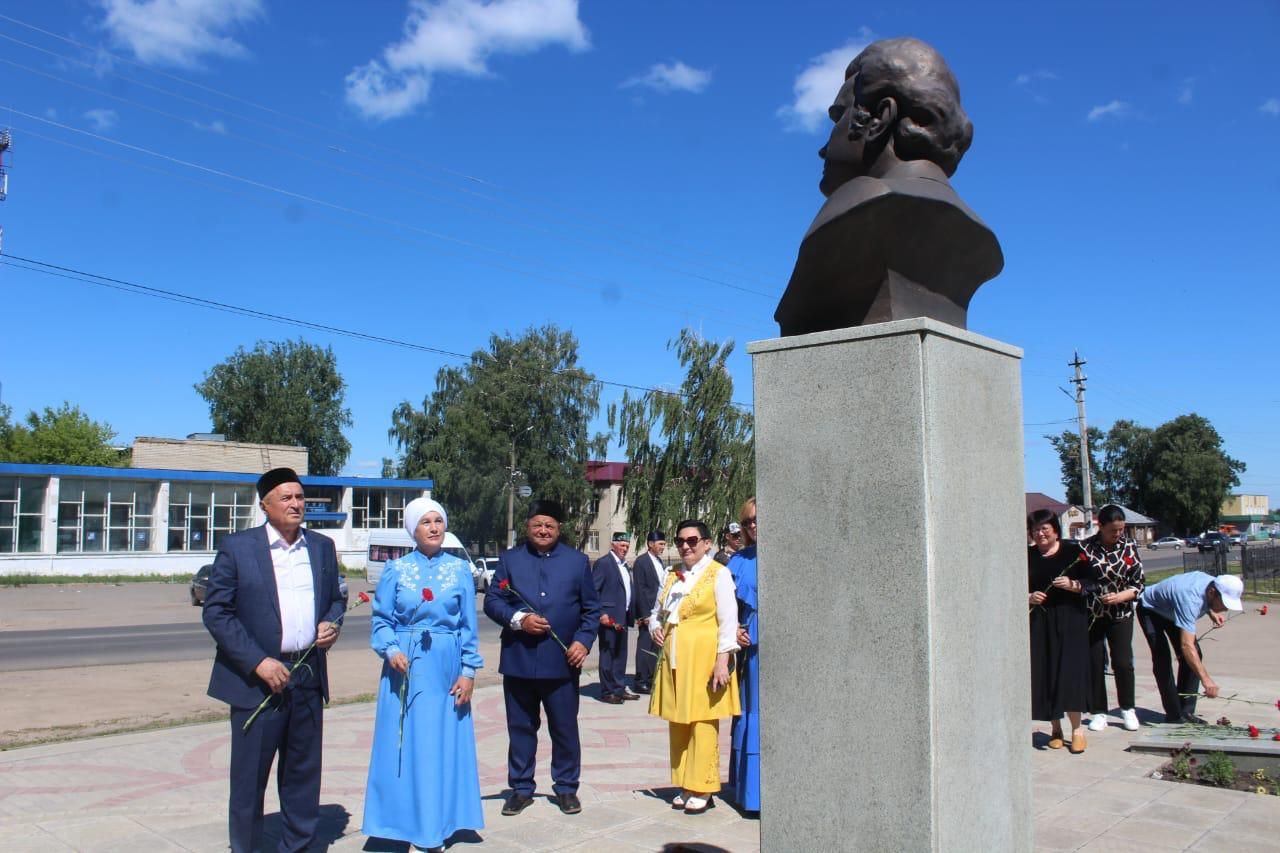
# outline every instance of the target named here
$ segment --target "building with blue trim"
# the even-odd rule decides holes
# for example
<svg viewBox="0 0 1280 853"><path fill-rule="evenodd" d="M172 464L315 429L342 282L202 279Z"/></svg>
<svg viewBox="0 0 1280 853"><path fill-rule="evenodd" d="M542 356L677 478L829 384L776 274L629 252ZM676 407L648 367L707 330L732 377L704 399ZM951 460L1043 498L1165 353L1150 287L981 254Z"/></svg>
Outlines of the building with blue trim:
<svg viewBox="0 0 1280 853"><path fill-rule="evenodd" d="M189 574L211 561L221 539L229 534L264 522L254 486L261 471L223 471L180 468L104 467L11 463L0 463L0 574L92 575ZM403 531L403 507L416 497L430 495L432 480L300 475L307 499L306 526L333 538L342 563L353 568L364 568L371 532Z"/></svg>

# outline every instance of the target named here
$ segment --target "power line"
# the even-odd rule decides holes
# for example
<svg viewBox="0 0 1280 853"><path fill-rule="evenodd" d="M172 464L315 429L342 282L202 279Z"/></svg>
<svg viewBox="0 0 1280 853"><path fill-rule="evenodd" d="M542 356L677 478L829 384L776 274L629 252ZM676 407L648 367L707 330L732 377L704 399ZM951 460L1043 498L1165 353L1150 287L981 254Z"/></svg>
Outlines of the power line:
<svg viewBox="0 0 1280 853"><path fill-rule="evenodd" d="M141 62L117 55L1 13L0 19L34 31L117 62L129 64L146 72L253 108L286 120L291 124L303 124L320 131L330 138L338 136L372 149L378 149L394 157L391 167L427 180L435 180L416 171L405 169L401 163L411 160L427 168L506 194L502 197L480 194L469 188L445 185L456 191L467 193L497 204L506 204L542 215L546 215L546 206L513 202L512 191L483 178L431 162L425 162L409 154L369 140L336 131L332 126L318 123L179 76L151 68ZM105 73L171 97L202 106L287 135L310 139L296 132L233 112L221 107L188 97L107 69ZM102 74L101 63L93 64L66 56L0 33L1 38L50 55L91 68ZM750 272L744 265L709 256L707 252L685 245L684 249L716 264ZM662 249L625 240L617 241L644 251L674 258L680 257ZM566 221L573 223L599 225L602 221L597 215L589 214L589 220L571 216ZM386 165L385 162L356 151L340 150L344 155ZM670 244L670 238L663 237L663 245ZM719 280L701 276L710 281L727 284ZM758 293L746 288L746 292Z"/></svg>
<svg viewBox="0 0 1280 853"><path fill-rule="evenodd" d="M390 337L373 334L331 325L287 317L247 307L142 284L21 256L6 254L0 257L0 264L15 268L94 285L128 293L206 308L354 339L438 355L470 362L473 356ZM596 378L587 381L628 390L687 398L692 395L677 391L671 391L640 385ZM548 367L541 370L556 376L586 379L585 370L559 370ZM753 405L731 401L730 405L750 411ZM476 354L493 359L491 354L478 350ZM507 363L509 369L522 369L519 365Z"/></svg>

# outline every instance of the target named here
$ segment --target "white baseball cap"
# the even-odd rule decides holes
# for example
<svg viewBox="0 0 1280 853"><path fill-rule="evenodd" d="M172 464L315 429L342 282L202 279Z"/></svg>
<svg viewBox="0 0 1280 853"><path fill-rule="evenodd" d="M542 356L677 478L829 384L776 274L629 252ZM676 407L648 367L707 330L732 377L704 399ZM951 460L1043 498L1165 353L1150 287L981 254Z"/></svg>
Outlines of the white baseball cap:
<svg viewBox="0 0 1280 853"><path fill-rule="evenodd" d="M1219 575L1214 580L1214 584L1224 604L1229 610L1243 611L1241 597L1243 590L1243 583L1241 578L1231 575Z"/></svg>

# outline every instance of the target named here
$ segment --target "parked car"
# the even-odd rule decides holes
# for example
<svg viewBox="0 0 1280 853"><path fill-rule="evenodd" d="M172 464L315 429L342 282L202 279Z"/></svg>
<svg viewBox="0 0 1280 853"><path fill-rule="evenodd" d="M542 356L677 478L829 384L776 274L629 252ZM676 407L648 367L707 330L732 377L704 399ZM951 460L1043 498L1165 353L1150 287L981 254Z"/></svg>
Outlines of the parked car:
<svg viewBox="0 0 1280 853"><path fill-rule="evenodd" d="M1200 543L1201 539L1199 535L1193 535L1186 536L1183 541L1186 547L1198 547Z"/></svg>
<svg viewBox="0 0 1280 853"><path fill-rule="evenodd" d="M366 565L366 578L369 585L376 588L386 562L400 558L413 550L415 546L407 534L402 531L375 531L370 534ZM455 534L445 531L442 550L461 559L470 566L477 591L479 587L479 573L462 543Z"/></svg>
<svg viewBox="0 0 1280 853"><path fill-rule="evenodd" d="M203 606L207 590L207 585L213 568L213 564L206 564L199 569L192 578L190 584L190 597L192 606Z"/></svg>
<svg viewBox="0 0 1280 853"><path fill-rule="evenodd" d="M1171 536L1166 536L1148 544L1148 549L1155 550L1163 548L1172 548L1179 551L1183 546L1183 541L1177 537Z"/></svg>
<svg viewBox="0 0 1280 853"><path fill-rule="evenodd" d="M482 592L486 592L491 582L498 564L498 557L482 557L475 560L475 565L480 571L480 579L477 587L477 591Z"/></svg>
<svg viewBox="0 0 1280 853"><path fill-rule="evenodd" d="M1228 548L1230 544L1228 537L1224 534L1219 532L1211 532L1203 535L1198 546L1199 552L1205 552Z"/></svg>
<svg viewBox="0 0 1280 853"><path fill-rule="evenodd" d="M206 564L197 571L190 582L190 597L192 606L203 606L207 592L207 586L213 568L213 564ZM345 600L349 591L346 577L340 574L339 579L340 593Z"/></svg>
<svg viewBox="0 0 1280 853"><path fill-rule="evenodd" d="M1242 544L1244 540L1243 534L1238 533L1234 533L1229 536L1230 545L1237 546Z"/></svg>

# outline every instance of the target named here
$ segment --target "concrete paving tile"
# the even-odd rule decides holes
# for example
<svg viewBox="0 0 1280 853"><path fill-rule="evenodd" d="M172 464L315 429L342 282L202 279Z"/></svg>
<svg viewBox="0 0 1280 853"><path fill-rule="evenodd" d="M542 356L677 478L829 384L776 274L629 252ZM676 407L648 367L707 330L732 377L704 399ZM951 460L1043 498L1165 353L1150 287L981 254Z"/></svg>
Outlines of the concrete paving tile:
<svg viewBox="0 0 1280 853"><path fill-rule="evenodd" d="M1218 829L1207 833L1197 841L1195 845L1189 848L1190 853L1242 853L1246 851L1280 851L1280 837L1274 835L1268 839L1263 839L1256 836L1238 833L1223 829Z"/></svg>
<svg viewBox="0 0 1280 853"><path fill-rule="evenodd" d="M62 853L62 851L74 851L75 848L63 842L37 825L29 823L25 824L12 824L0 832L4 839L4 848L7 853Z"/></svg>
<svg viewBox="0 0 1280 853"><path fill-rule="evenodd" d="M1079 849L1077 853L1180 853L1185 849L1181 846L1171 847L1153 844L1147 841L1135 840L1104 835L1091 841Z"/></svg>
<svg viewBox="0 0 1280 853"><path fill-rule="evenodd" d="M1106 838L1123 839L1139 842L1143 842L1156 847L1162 846L1176 850L1183 850L1203 835L1205 830L1190 829L1183 826L1171 825L1162 821L1144 820L1133 816L1122 821L1108 831Z"/></svg>
<svg viewBox="0 0 1280 853"><path fill-rule="evenodd" d="M42 821L39 825L41 829L77 850L102 850L120 845L133 845L122 849L144 850L165 849L170 846L163 837L128 817L116 815L75 818L56 821Z"/></svg>
<svg viewBox="0 0 1280 853"><path fill-rule="evenodd" d="M1132 819L1157 822L1188 831L1194 831L1198 834L1212 829L1222 821L1227 812L1188 805L1177 805L1166 803L1161 799L1141 807L1132 814Z"/></svg>
<svg viewBox="0 0 1280 853"><path fill-rule="evenodd" d="M1229 812L1239 807L1243 801L1251 796L1245 793L1182 783L1169 783L1170 791L1156 801L1162 804L1177 806L1190 806L1198 808L1223 812Z"/></svg>
<svg viewBox="0 0 1280 853"><path fill-rule="evenodd" d="M1060 822L1048 822L1038 816L1033 827L1033 839L1037 849L1060 851L1074 851L1097 836L1097 832L1084 827L1079 818L1072 824Z"/></svg>

